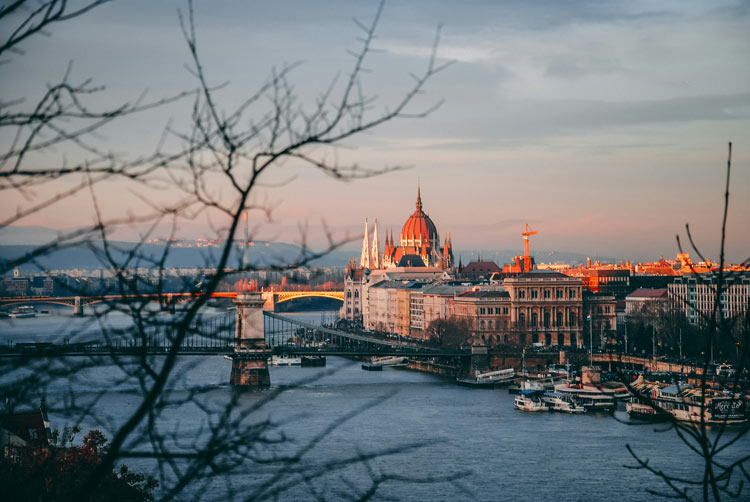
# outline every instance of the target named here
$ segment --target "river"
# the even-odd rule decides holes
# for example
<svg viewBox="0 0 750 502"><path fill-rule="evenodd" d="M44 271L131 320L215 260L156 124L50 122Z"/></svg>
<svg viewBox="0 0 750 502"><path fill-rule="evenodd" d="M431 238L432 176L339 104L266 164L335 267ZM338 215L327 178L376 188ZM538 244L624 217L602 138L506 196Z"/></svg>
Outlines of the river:
<svg viewBox="0 0 750 502"><path fill-rule="evenodd" d="M395 480L383 483L377 494L401 500L428 500L597 501L609 499L625 502L652 499L645 489L668 491L664 483L646 471L625 468L635 464L626 444L657 468L695 480L703 476L700 460L674 434L657 425L630 425L601 414L572 415L523 413L514 409L512 396L504 389L489 390L461 388L448 379L401 369L386 368L381 372L363 372L357 363L329 356L327 368L271 367L272 390L243 393L238 397L240 406L254 406L274 394L274 390L288 387L244 420L255 423L267 419L280 424L268 433L275 438L285 435L282 451L294 451L315 438L343 416L353 415L337 426L300 459L299 465L311 468L358 453L395 452L370 461L371 472L361 464L350 465L339 471L323 470L310 487L298 482L280 499L311 499L315 488L327 499L338 499L340 493L358 493L368 488L373 473L417 479L438 478L426 484ZM96 418L88 417L82 423L83 428L99 428L108 434L125 421L140 400L139 386L113 365L88 368L73 378L59 378L46 385L52 427L60 429L74 421L63 409L70 390L82 403L98 398L94 407ZM176 395L200 383L204 388L198 399L219 406L235 396L228 383L231 362L220 356L182 356L169 389ZM0 319L0 341L59 341L64 337L95 333L96 325L89 319L72 318L69 310L52 310L50 316L18 320ZM229 485L244 495L270 477L274 466L244 465L227 484L211 484L208 492L200 492L198 486L190 488L179 498L226 499ZM181 441L193 444L199 441L207 418L190 403L166 410L158 425L162 431L177 431ZM23 370L0 376L0 386L5 393L13 389ZM733 458L750 451L750 440L746 437L730 450L725 458ZM131 459L126 462L134 469L152 469L151 460ZM321 313L290 314L308 322L321 322ZM126 327L128 319L110 319L113 326ZM457 475L463 476L451 483L439 479ZM619 410L615 415L626 422L627 416Z"/></svg>

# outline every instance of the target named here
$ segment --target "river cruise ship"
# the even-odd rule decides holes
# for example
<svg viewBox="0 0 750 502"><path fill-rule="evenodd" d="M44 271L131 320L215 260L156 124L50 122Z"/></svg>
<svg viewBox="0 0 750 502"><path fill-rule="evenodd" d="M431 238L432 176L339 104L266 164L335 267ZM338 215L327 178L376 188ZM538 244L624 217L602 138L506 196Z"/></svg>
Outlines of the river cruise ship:
<svg viewBox="0 0 750 502"><path fill-rule="evenodd" d="M542 400L540 391L523 390L514 397L514 407L519 410L527 412L545 412L550 411L548 407Z"/></svg>
<svg viewBox="0 0 750 502"><path fill-rule="evenodd" d="M609 388L597 384L574 382L555 385L554 392L573 399L588 411L606 411L615 408L616 404L615 397L615 391Z"/></svg>
<svg viewBox="0 0 750 502"><path fill-rule="evenodd" d="M662 387L654 386L648 389L648 394L633 397L627 407L628 414L633 418L666 419L670 416L679 421L697 423L701 423L701 411L705 423L712 424L744 424L748 422L748 401L742 395L708 388L704 391L688 384L676 384Z"/></svg>

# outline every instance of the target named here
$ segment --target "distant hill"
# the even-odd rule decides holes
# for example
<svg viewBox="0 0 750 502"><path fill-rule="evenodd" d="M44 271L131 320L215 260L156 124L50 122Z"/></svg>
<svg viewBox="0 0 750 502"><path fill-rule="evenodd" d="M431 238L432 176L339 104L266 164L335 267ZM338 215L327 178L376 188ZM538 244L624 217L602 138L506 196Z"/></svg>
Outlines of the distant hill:
<svg viewBox="0 0 750 502"><path fill-rule="evenodd" d="M0 228L0 245L4 246L23 245L41 245L53 241L58 238L59 232L49 228L37 226L8 226Z"/></svg>
<svg viewBox="0 0 750 502"><path fill-rule="evenodd" d="M26 264L18 268L23 273L32 273L41 270L79 269L94 270L106 267L101 258L101 246L94 249L80 247L58 250L38 259L36 264ZM279 266L284 266L299 261L303 255L300 247L292 244L256 242L248 251L248 262L259 268ZM164 264L168 268L212 267L217 261L219 256L219 248L202 248L194 247L188 248L172 247ZM0 245L0 263L20 258L37 248L33 245ZM350 256L349 252L337 251L311 262L312 266L345 266ZM141 252L154 260L158 260L165 250L165 246L160 244L147 244L142 247ZM113 253L118 260L125 258L126 254L135 247L134 243L115 242L110 244L116 249ZM235 250L231 252L228 267L236 267L241 264L242 250ZM154 264L146 260L131 263L131 268L142 267L153 268Z"/></svg>
<svg viewBox="0 0 750 502"><path fill-rule="evenodd" d="M55 240L59 234L56 230L37 226L0 228L0 262L16 259L32 251L38 246ZM96 252L85 247L60 250L39 259L38 266L30 264L19 267L23 273L29 273L44 269L82 269L93 270L104 267ZM248 250L248 261L257 267L284 266L298 261L302 255L302 249L295 244L257 241ZM219 248L172 247L166 262L166 267L179 268L210 267L217 261ZM585 263L589 256L591 260L611 263L621 261L616 258L561 251L533 250L537 263L548 263L561 262L575 265ZM456 265L461 257L464 264L479 259L493 261L501 266L512 261L521 251L517 249L505 250L458 249L454 251ZM312 266L345 266L352 257L359 259L361 250L352 248L350 244L346 249L337 250L311 262ZM155 259L161 255L164 250L164 244L147 244L141 249ZM116 242L117 254L121 259L136 244L131 242ZM241 263L242 251L234 249L230 258L229 267L236 267ZM150 263L144 262L132 265L153 268Z"/></svg>

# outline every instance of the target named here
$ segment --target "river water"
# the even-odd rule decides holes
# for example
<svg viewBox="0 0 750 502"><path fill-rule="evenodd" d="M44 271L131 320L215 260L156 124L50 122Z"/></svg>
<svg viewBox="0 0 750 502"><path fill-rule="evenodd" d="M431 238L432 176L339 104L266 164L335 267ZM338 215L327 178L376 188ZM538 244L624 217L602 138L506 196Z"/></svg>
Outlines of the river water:
<svg viewBox="0 0 750 502"><path fill-rule="evenodd" d="M606 415L529 414L514 410L512 396L503 389L490 390L461 388L445 378L388 367L381 372L367 372L347 359L329 357L327 368L271 367L272 390L243 393L238 398L240 407L251 407L268 400L244 420L250 422L268 420L277 424L269 433L272 438L286 437L282 449L296 451L314 439L317 444L295 464L320 471L310 486L297 482L279 497L283 500L306 500L317 491L327 500L362 494L376 475L394 475L400 477L380 485L378 496L407 500L599 501L607 498L623 502L653 499L645 489L668 491L664 483L646 471L625 468L635 464L626 444L660 470L692 479L702 478L701 461L670 431L662 432L663 426L624 424ZM82 428L98 428L109 434L125 421L141 398L137 382L122 377L122 370L110 364L86 369L73 377L56 379L45 385L53 428L61 429L77 419L63 410L71 392L82 402L95 402L93 415L83 419ZM236 396L228 384L231 362L220 356L182 356L169 389L176 394L200 383L203 390L197 400L220 405ZM73 319L67 309L47 316L13 321L0 318L0 341L59 341L82 333L95 334L97 325L89 319ZM245 465L226 482L211 484L207 493L191 486L180 498L225 500L233 488L245 496L275 473L274 466ZM177 431L178 440L191 445L201 440L207 417L190 403L167 409L158 426L164 431ZM365 465L358 463L339 470L326 469L325 464L357 454L386 453ZM4 393L13 391L23 370L0 376L0 387ZM750 441L746 437L730 450L725 458L734 458L750 451ZM129 459L130 468L145 470L154 468L150 460ZM290 315L308 322L321 322L320 312ZM128 319L109 319L112 326L127 327ZM432 480L428 483L402 482L402 478ZM295 480L291 471L280 479ZM338 421L342 421L327 434L326 429ZM617 411L616 416L626 421L625 413ZM277 395L273 391L290 386ZM458 476L454 482L443 479Z"/></svg>

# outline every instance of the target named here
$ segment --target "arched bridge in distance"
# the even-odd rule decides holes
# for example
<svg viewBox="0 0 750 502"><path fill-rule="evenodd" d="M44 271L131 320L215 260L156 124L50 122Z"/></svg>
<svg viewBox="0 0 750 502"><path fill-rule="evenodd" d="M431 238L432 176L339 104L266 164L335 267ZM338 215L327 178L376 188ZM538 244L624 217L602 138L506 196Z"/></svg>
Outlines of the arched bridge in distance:
<svg viewBox="0 0 750 502"><path fill-rule="evenodd" d="M186 302L202 296L202 293L150 293L134 295L103 295L55 297L51 296L27 297L0 297L0 308L5 308L20 305L51 304L60 305L74 308L75 313L82 314L82 308L100 303L127 301L141 301L145 300L157 302L167 305ZM264 301L264 310L274 311L277 304L303 298L326 298L344 302L344 291L263 291L261 294ZM237 292L215 292L209 295L213 298L226 298L233 299L237 297Z"/></svg>

